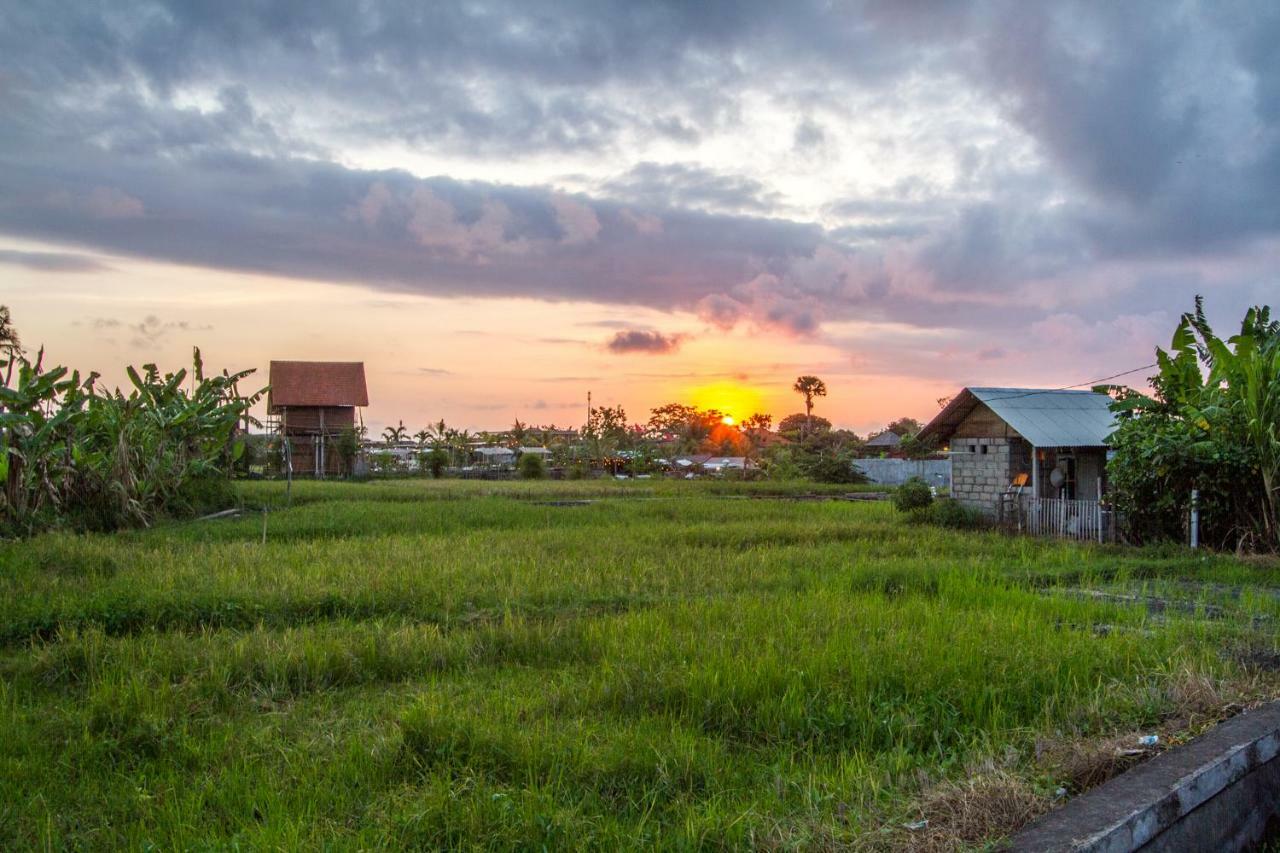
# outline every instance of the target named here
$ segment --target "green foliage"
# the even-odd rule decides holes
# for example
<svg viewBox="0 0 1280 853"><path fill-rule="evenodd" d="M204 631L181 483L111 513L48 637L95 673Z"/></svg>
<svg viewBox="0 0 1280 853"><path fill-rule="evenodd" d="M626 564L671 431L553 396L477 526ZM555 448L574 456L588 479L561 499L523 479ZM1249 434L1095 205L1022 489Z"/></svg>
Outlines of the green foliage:
<svg viewBox="0 0 1280 853"><path fill-rule="evenodd" d="M389 451L376 451L369 454L369 463L371 471L377 474L384 475L396 473L401 469L400 461L396 454Z"/></svg>
<svg viewBox="0 0 1280 853"><path fill-rule="evenodd" d="M912 477L896 489L893 495L893 502L896 509L903 512L909 512L926 508L930 506L934 500L932 492L928 484L916 477Z"/></svg>
<svg viewBox="0 0 1280 853"><path fill-rule="evenodd" d="M797 437L809 433L818 433L832 430L832 424L828 419L818 416L808 416L802 413L785 416L778 424L776 431L789 437Z"/></svg>
<svg viewBox="0 0 1280 853"><path fill-rule="evenodd" d="M941 498L909 510L909 517L912 522L930 524L944 528L959 530L975 530L986 526L986 521L979 510L966 506L953 498Z"/></svg>
<svg viewBox="0 0 1280 853"><path fill-rule="evenodd" d="M535 480L544 478L546 473L544 463L541 455L536 453L523 453L517 463L518 474L522 479Z"/></svg>
<svg viewBox="0 0 1280 853"><path fill-rule="evenodd" d="M335 443L334 448L338 455L342 465L342 469L346 476L353 476L355 469L355 464L360 452L360 439L357 431L353 426L342 430L339 434Z"/></svg>
<svg viewBox="0 0 1280 853"><path fill-rule="evenodd" d="M849 454L841 452L821 452L812 456L805 464L805 470L809 477L817 482L825 483L858 484L867 482L867 477L853 466L853 458Z"/></svg>
<svg viewBox="0 0 1280 853"><path fill-rule="evenodd" d="M1205 318L1199 297L1194 311L1183 315L1168 352L1157 349L1158 374L1151 380L1156 394L1151 398L1128 389L1107 387L1117 398L1112 406L1120 422L1111 440L1114 456L1108 466L1109 485L1117 508L1125 515L1131 535L1139 541L1182 538L1192 488L1200 492L1202 540L1216 547L1280 549L1280 342L1280 325L1270 320L1269 307L1251 308L1242 322L1240 333L1225 341L1214 334Z"/></svg>
<svg viewBox="0 0 1280 853"><path fill-rule="evenodd" d="M81 529L110 529L132 525L148 525L161 516L186 514L206 508L210 489L200 484L229 477L245 453L245 437L241 429L250 408L266 390L243 397L237 384L253 371L205 377L198 349L194 351L191 391L186 390L187 370L161 375L154 364L126 369L133 387L128 391L99 389L96 373L81 381L79 374L64 367L43 370L41 353L33 363L15 351L11 359L16 371L0 389L0 446L4 459L4 488L0 500L0 524L16 533L62 524Z"/></svg>
<svg viewBox="0 0 1280 853"><path fill-rule="evenodd" d="M922 424L916 419L909 417L901 417L889 423L885 430L894 433L904 438L919 433L922 428Z"/></svg>
<svg viewBox="0 0 1280 853"><path fill-rule="evenodd" d="M441 447L435 447L425 457L426 464L425 468L430 473L433 478L438 479L442 477L448 464L448 455Z"/></svg>

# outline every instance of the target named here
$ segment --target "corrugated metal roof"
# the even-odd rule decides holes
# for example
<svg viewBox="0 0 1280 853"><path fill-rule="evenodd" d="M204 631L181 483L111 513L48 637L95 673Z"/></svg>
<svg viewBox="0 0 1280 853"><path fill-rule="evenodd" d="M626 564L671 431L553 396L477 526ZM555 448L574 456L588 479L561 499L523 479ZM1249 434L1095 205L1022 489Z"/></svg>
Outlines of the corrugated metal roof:
<svg viewBox="0 0 1280 853"><path fill-rule="evenodd" d="M1088 391L1005 388L967 388L971 393L1032 444L1039 447L1091 447L1106 446L1114 425L1114 417L1109 408L1111 400L1108 396Z"/></svg>

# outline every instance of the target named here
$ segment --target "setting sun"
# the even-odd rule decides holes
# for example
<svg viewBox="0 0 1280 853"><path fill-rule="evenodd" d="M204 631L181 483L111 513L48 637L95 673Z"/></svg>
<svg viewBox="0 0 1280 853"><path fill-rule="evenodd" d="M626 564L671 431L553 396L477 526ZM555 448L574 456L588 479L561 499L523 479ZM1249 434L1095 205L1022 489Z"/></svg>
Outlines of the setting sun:
<svg viewBox="0 0 1280 853"><path fill-rule="evenodd" d="M753 388L730 382L718 382L690 389L686 396L698 409L709 410L714 409L723 415L722 423L732 425L738 421L764 409L764 399L761 392Z"/></svg>

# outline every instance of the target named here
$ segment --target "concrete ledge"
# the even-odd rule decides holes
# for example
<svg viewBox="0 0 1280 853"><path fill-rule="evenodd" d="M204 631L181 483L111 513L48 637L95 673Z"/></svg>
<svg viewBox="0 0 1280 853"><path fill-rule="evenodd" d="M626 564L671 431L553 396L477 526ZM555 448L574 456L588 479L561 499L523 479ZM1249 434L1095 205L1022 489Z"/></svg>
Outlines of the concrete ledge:
<svg viewBox="0 0 1280 853"><path fill-rule="evenodd" d="M1166 752L1067 803L1059 810L1049 813L1012 839L1009 849L1016 851L1094 851L1105 852L1198 850L1231 851L1247 849L1280 827L1280 702L1275 702L1226 721L1194 741Z"/></svg>

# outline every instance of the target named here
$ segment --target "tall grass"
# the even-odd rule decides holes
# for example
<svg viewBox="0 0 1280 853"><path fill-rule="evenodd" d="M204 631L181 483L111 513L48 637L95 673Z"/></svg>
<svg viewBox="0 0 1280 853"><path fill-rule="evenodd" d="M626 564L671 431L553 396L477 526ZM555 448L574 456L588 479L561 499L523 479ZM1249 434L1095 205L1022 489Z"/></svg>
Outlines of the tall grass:
<svg viewBox="0 0 1280 853"><path fill-rule="evenodd" d="M262 515L103 536L48 535L0 549L0 818L0 835L19 847L496 847L500 848L811 847L884 844L917 801L924 780L961 779L993 755L1037 790L1059 782L1035 763L1035 741L1044 735L1084 737L1163 724L1179 707L1178 683L1189 671L1217 685L1242 677L1248 664L1231 649L1273 649L1280 567L1166 552L1128 551L927 529L903 524L886 504L729 499L697 484L530 483L306 484L292 509L272 508L262 545ZM1154 612L1139 601L1079 594L1093 588L1145 597L1182 595L1194 607ZM274 484L252 484L245 503L275 505ZM548 504L587 494L590 504Z"/></svg>

